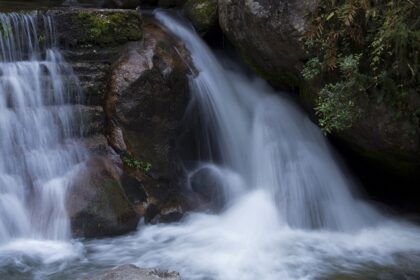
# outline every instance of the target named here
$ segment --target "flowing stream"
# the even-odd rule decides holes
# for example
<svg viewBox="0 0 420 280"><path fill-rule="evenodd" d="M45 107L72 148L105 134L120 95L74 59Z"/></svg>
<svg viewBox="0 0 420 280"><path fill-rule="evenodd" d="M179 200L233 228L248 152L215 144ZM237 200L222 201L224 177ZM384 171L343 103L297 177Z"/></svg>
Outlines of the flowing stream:
<svg viewBox="0 0 420 280"><path fill-rule="evenodd" d="M26 37L1 39L0 88L0 156L9 160L0 162L0 279L70 279L120 264L133 263L143 267L157 267L179 271L185 279L246 280L269 279L420 279L420 229L410 223L386 217L359 197L355 184L344 172L320 131L293 102L275 92L264 81L245 75L235 63L221 63L190 26L160 10L154 15L160 23L184 42L191 53L198 75L191 78L192 106L199 110L202 130L200 151L204 154L188 172L189 182L210 180L218 183L224 207L217 213L190 213L182 222L166 225L140 226L139 231L127 236L98 240L68 240L69 230L63 201L68 180L84 159L82 146L72 143L75 127L65 97L69 89L60 78L61 71L69 71L57 50L37 44L33 15L0 15L0 24L11 30L24 30ZM31 57L21 57L22 48L29 48ZM45 18L46 27L53 32L53 25Z"/></svg>

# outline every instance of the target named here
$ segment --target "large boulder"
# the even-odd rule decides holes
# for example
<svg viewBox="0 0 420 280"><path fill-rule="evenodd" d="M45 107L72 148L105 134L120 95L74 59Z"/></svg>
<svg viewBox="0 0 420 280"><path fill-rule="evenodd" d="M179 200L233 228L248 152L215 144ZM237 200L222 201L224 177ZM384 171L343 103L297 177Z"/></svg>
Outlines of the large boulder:
<svg viewBox="0 0 420 280"><path fill-rule="evenodd" d="M316 7L316 1L284 0L219 0L219 21L221 29L228 38L235 46L249 65L260 75L271 82L280 87L290 89L295 89L299 87L301 80L300 72L303 66L306 55L303 49L302 35L308 23L304 17Z"/></svg>
<svg viewBox="0 0 420 280"><path fill-rule="evenodd" d="M177 163L178 137L180 133L180 126L189 98L189 90L188 75L192 74L191 59L183 44L152 23L145 25L145 37L143 42L129 44L123 52L122 57L114 64L112 72L109 78L104 106L108 122L108 135L110 144L120 154L128 173L143 185L148 196L148 203L139 205L140 211L144 211L146 221L154 222L160 220L168 221L180 218L183 208L179 181L182 177L182 172Z"/></svg>
<svg viewBox="0 0 420 280"><path fill-rule="evenodd" d="M420 180L420 129L413 124L408 117L401 116L397 119L398 111L390 106L370 100L369 101L366 97L357 101L356 105L364 110L363 116L359 119L349 128L345 130L333 133L340 141L344 143L353 151L370 161L370 165L374 165L376 168L390 171L393 176L399 177L408 183ZM412 100L413 104L418 104L416 108L420 108L420 96ZM401 185L405 183L400 181Z"/></svg>
<svg viewBox="0 0 420 280"><path fill-rule="evenodd" d="M208 32L212 28L216 26L218 21L218 5L217 0L188 0L185 5L184 8L185 15L189 18L196 29L199 33L204 34Z"/></svg>
<svg viewBox="0 0 420 280"><path fill-rule="evenodd" d="M123 234L136 229L139 217L127 198L121 183L120 177L122 172L110 158L102 157L95 155L86 164L86 168L80 171L69 188L68 193L66 206L70 219L73 236L90 238L116 235Z"/></svg>
<svg viewBox="0 0 420 280"><path fill-rule="evenodd" d="M139 268L133 265L122 265L95 275L89 276L82 279L83 280L181 280L179 273L175 272L165 271L154 269L147 269Z"/></svg>

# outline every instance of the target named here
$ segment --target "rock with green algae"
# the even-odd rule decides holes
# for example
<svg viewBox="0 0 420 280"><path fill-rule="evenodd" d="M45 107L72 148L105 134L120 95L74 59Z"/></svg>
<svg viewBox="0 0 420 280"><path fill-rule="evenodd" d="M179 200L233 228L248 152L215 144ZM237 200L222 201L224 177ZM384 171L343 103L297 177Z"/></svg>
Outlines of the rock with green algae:
<svg viewBox="0 0 420 280"><path fill-rule="evenodd" d="M212 27L216 26L218 22L218 0L188 0L185 4L184 9L185 15L189 18L196 29L199 33L204 34L209 31Z"/></svg>
<svg viewBox="0 0 420 280"><path fill-rule="evenodd" d="M59 43L64 48L69 48L84 47L88 48L96 46L108 47L120 45L132 41L137 41L141 39L143 35L142 24L142 19L139 12L134 10L97 9L81 9L70 9L52 10L45 13L54 18Z"/></svg>
<svg viewBox="0 0 420 280"><path fill-rule="evenodd" d="M121 50L126 43L141 40L143 36L142 18L139 12L134 10L71 8L64 9L56 8L42 13L52 17L55 23L55 28L57 35L57 41L66 61L70 63L78 77L85 96L84 100L89 104L98 105L102 104L102 99L105 89L106 82L111 66L117 59Z"/></svg>

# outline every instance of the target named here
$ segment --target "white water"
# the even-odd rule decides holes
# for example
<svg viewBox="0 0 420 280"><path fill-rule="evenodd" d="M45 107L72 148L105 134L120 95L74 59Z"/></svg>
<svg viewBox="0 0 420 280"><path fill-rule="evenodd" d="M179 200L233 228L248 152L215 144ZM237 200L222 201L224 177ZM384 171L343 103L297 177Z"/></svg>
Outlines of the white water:
<svg viewBox="0 0 420 280"><path fill-rule="evenodd" d="M78 135L73 120L77 110L69 104L70 96L77 94L78 86L77 79L68 65L64 61L59 51L54 48L55 43L54 26L50 18L39 16L35 13L25 14L15 14L0 14L0 253L5 251L40 249L36 244L52 246L49 241L64 241L70 239L70 226L65 207L66 189L78 165L85 158L85 152L81 146L73 142L71 138Z"/></svg>
<svg viewBox="0 0 420 280"><path fill-rule="evenodd" d="M219 214L192 213L179 223L169 225L141 226L137 233L118 238L58 244L49 242L40 247L36 242L15 240L0 248L0 266L10 265L8 269L0 270L0 275L13 279L13 271L18 271L29 279L71 279L90 272L120 264L133 263L143 267L159 267L179 271L185 279L255 280L264 279L335 279L340 276L351 277L347 279L420 279L420 229L408 223L387 218L355 195L353 183L344 174L319 131L293 103L277 94L261 80L248 77L236 68L223 67L213 53L190 28L162 12L156 12L157 19L184 42L190 51L199 75L190 81L193 92L192 106L198 106L201 113L203 142L206 156L188 173L191 179L204 171L218 181L222 181L221 192L224 196L225 206ZM22 256L16 259L17 252Z"/></svg>

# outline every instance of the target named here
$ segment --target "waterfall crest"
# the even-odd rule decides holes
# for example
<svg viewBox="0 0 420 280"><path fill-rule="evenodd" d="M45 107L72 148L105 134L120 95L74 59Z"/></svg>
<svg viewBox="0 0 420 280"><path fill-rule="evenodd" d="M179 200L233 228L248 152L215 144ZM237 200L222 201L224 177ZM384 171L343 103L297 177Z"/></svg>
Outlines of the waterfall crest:
<svg viewBox="0 0 420 280"><path fill-rule="evenodd" d="M66 189L78 163L82 162L86 154L82 147L71 139L80 134L75 128L75 111L70 102L71 98L80 95L77 77L73 73L71 67L66 64L61 54L56 48L54 25L51 18L34 13L20 13L0 14L0 183L0 244L14 238L24 238L64 240L70 238L70 226L65 207Z"/></svg>

